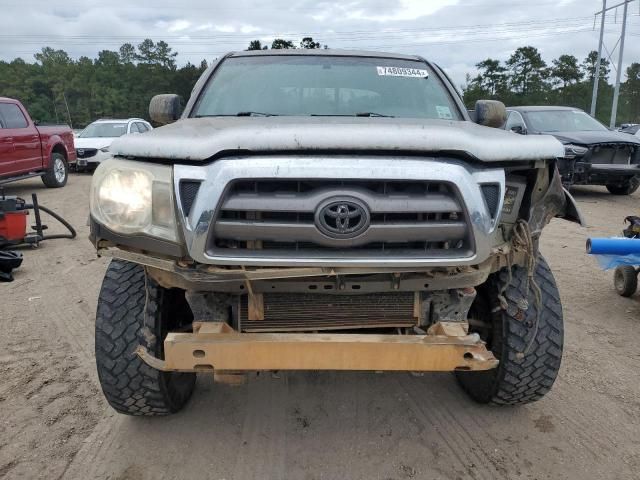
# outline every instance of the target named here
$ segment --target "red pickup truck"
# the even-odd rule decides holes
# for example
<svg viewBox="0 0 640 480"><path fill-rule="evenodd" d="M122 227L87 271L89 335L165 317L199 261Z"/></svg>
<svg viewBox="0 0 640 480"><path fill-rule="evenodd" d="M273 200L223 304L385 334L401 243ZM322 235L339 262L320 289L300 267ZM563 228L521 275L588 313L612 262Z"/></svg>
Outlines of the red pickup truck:
<svg viewBox="0 0 640 480"><path fill-rule="evenodd" d="M0 184L41 175L44 185L51 188L63 187L67 183L69 164L76 163L73 132L68 126L36 126L27 111L19 101L8 98L0 97Z"/></svg>

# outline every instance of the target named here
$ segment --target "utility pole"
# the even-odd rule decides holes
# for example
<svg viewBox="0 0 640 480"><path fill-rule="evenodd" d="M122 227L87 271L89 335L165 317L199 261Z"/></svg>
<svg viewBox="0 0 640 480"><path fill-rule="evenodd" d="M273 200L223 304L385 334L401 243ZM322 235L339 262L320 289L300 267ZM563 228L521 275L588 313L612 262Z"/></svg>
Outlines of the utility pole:
<svg viewBox="0 0 640 480"><path fill-rule="evenodd" d="M73 128L69 109L66 97L64 90L63 91L63 97L65 104L68 116L69 122L70 127Z"/></svg>
<svg viewBox="0 0 640 480"><path fill-rule="evenodd" d="M606 3L607 0L603 0L603 7L601 13L601 24L600 29L597 60L595 70L591 105L590 114L593 118L595 116L599 83L600 72L602 53L604 30L605 25Z"/></svg>
<svg viewBox="0 0 640 480"><path fill-rule="evenodd" d="M610 124L610 128L615 128L619 95L624 49L628 5L629 1L624 1L623 15L621 35L620 40L619 53L618 66L616 74L616 82L614 92Z"/></svg>
<svg viewBox="0 0 640 480"><path fill-rule="evenodd" d="M596 62L590 114L595 117L596 109L601 66L602 54L602 49L604 45L604 38L605 16L607 11L623 6L624 10L621 35L619 39L619 53L618 66L616 74L616 83L612 108L612 113L610 122L611 128L615 127L619 94L619 90L624 50L628 4L636 0L624 0L614 5L607 7L607 0L603 0L603 6L601 11L595 13L596 16L601 15L601 21L598 50L598 58ZM616 50L614 46L612 53Z"/></svg>

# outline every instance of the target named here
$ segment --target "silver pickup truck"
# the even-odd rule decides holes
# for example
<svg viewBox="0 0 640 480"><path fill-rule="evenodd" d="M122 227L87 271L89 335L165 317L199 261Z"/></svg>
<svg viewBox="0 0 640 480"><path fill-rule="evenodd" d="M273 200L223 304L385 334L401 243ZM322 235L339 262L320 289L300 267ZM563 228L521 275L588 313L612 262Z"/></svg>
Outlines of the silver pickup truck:
<svg viewBox="0 0 640 480"><path fill-rule="evenodd" d="M176 94L153 97L149 113L156 123L169 124L140 136L122 137L111 145L112 158L99 165L91 187L91 239L100 255L112 256L99 297L96 324L96 358L100 381L107 400L119 412L135 415L161 415L179 411L191 397L197 372L210 372L218 381L239 382L252 370L452 371L466 393L479 402L512 405L538 400L552 387L560 365L563 341L562 309L554 277L537 248L542 228L555 216L582 221L571 196L563 189L555 161L565 153L561 143L550 136L521 137L501 130L507 111L499 101L479 101L471 115L444 70L420 57L376 52L281 50L231 53L219 59L200 77L184 110Z"/></svg>

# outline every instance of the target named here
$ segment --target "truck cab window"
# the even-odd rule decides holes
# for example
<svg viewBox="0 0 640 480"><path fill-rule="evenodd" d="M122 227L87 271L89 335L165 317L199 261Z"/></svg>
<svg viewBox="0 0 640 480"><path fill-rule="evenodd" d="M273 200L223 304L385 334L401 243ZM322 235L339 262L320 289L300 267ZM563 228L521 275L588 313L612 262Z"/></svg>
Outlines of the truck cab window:
<svg viewBox="0 0 640 480"><path fill-rule="evenodd" d="M0 103L0 116L4 117L4 121L6 124L5 128L12 129L21 128L25 128L28 126L28 122L21 111L18 106L14 104L4 103Z"/></svg>

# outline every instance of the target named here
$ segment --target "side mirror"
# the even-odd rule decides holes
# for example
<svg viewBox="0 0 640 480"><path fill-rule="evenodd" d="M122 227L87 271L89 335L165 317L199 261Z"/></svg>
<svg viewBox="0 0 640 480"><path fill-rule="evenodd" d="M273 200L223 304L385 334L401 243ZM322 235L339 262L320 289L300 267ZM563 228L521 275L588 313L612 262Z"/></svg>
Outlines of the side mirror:
<svg viewBox="0 0 640 480"><path fill-rule="evenodd" d="M183 110L182 99L181 97L175 94L160 94L162 95L157 95L152 98L149 105L149 114L151 119L155 122L161 124L167 124L176 121L180 116Z"/></svg>
<svg viewBox="0 0 640 480"><path fill-rule="evenodd" d="M507 117L507 113L505 105L502 102L494 100L478 100L475 105L475 122L481 125L489 127L498 128L502 127L506 121Z"/></svg>
<svg viewBox="0 0 640 480"><path fill-rule="evenodd" d="M523 135L527 134L525 128L521 125L513 125L510 130L515 133Z"/></svg>

